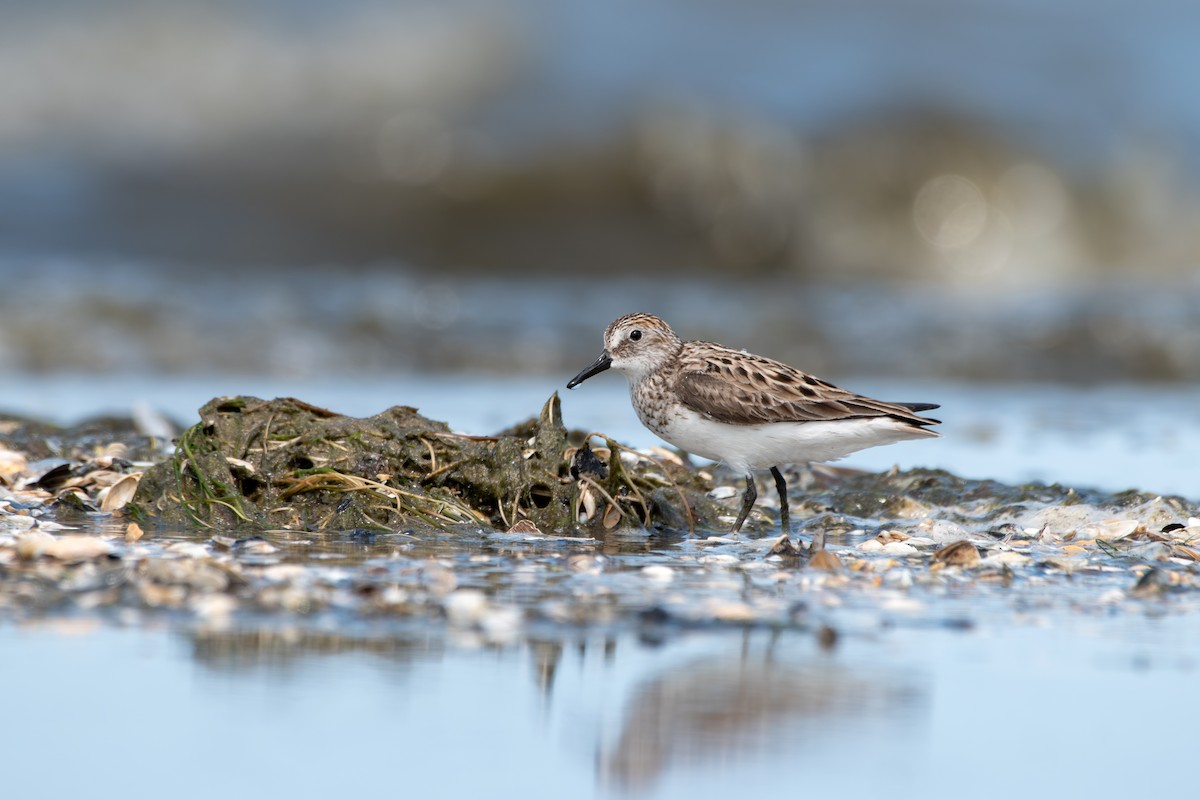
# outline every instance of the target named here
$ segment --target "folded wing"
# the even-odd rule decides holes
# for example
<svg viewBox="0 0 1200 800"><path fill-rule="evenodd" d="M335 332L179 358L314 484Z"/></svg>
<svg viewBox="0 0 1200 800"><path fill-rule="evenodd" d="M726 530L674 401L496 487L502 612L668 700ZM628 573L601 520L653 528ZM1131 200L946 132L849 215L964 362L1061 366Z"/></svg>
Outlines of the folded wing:
<svg viewBox="0 0 1200 800"><path fill-rule="evenodd" d="M679 395L683 404L713 420L730 424L755 424L781 422L829 421L858 418L888 416L920 428L939 423L939 420L919 416L916 412L939 407L929 403L890 403L873 399L842 389L780 362L723 348L715 352L710 344L705 358L692 357L683 359L677 384Z"/></svg>

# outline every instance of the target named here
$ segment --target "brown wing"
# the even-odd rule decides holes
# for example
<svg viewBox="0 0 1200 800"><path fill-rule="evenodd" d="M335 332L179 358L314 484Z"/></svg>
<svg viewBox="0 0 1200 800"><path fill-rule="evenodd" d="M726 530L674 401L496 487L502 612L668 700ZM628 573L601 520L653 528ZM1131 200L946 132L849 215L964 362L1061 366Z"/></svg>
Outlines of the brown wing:
<svg viewBox="0 0 1200 800"><path fill-rule="evenodd" d="M939 421L919 416L905 405L879 401L844 390L780 362L732 350L708 343L690 343L704 346L688 349L681 361L676 387L684 405L714 420L731 424L753 424L792 421L825 421L865 417L890 416L922 427Z"/></svg>

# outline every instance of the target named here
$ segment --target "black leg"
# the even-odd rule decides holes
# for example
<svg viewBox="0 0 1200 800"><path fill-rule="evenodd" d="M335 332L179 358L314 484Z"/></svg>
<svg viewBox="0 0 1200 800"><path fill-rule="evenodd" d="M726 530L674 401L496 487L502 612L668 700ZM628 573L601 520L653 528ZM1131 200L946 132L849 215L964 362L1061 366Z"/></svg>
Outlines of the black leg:
<svg viewBox="0 0 1200 800"><path fill-rule="evenodd" d="M757 498L757 492L753 475L752 473L748 473L746 477L747 483L747 488L743 499L743 503L739 514L731 532L735 533L739 532Z"/></svg>
<svg viewBox="0 0 1200 800"><path fill-rule="evenodd" d="M785 478L777 467L774 466L769 469L774 478L776 487L779 495L781 510L781 527L784 534L790 534L790 526L788 496L787 485Z"/></svg>

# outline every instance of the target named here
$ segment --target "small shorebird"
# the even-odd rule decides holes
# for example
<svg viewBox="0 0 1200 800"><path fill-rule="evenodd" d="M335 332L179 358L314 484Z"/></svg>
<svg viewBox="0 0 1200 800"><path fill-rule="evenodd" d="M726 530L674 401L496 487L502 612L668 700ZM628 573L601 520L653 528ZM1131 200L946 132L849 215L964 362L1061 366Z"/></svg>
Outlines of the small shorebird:
<svg viewBox="0 0 1200 800"><path fill-rule="evenodd" d="M752 470L769 468L779 494L783 534L790 533L787 485L778 465L835 460L865 448L906 440L940 436L927 427L940 422L916 413L939 407L933 403L886 403L847 391L780 362L710 342L681 340L666 323L655 315L636 313L617 318L604 332L604 352L566 385L570 389L610 367L623 371L628 379L632 403L642 423L658 436L681 449L726 464L746 475L747 487L733 531L739 531L758 497Z"/></svg>

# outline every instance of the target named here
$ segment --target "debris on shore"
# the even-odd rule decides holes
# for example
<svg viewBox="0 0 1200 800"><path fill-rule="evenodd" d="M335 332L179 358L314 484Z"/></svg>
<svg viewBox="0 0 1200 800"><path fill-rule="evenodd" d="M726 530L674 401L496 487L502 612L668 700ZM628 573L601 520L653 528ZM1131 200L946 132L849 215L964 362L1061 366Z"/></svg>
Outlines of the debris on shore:
<svg viewBox="0 0 1200 800"><path fill-rule="evenodd" d="M404 406L364 419L345 417L294 399L223 398L207 403L170 453L129 426L109 426L109 442L79 432L42 429L28 420L0 419L0 616L24 617L67 611L181 611L206 624L228 624L237 612L279 613L306 618L328 614L436 622L492 641L534 622L576 625L634 624L650 616L659 624L806 625L815 611L848 605L890 614L929 614L941 596L974 594L982 605L1063 602L1097 611L1153 603L1180 610L1200 609L1200 506L1190 500L1133 492L1113 494L1042 484L1009 485L926 469L870 474L832 467L795 471L797 541L823 541L818 554L783 545L768 498L758 506L744 535L726 535L741 478L721 469L698 468L671 451L635 452L603 436L567 431L554 395L536 418L493 436L463 435Z"/></svg>
<svg viewBox="0 0 1200 800"><path fill-rule="evenodd" d="M712 484L677 458L652 458L604 437L604 447L591 448L593 437L569 433L563 423L559 398L554 394L536 418L493 436L464 435L403 405L365 419L345 416L290 398L265 401L249 397L213 399L200 410L201 422L183 432L172 457L147 471L130 508L134 515L167 525L208 528L388 531L411 526L443 528L462 524L507 530L519 525L538 531L587 535L627 527L687 530L712 526L723 509L707 496Z"/></svg>

